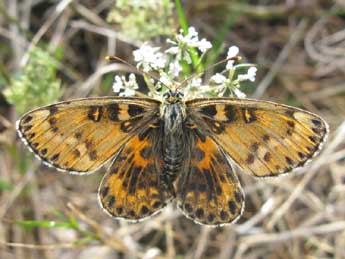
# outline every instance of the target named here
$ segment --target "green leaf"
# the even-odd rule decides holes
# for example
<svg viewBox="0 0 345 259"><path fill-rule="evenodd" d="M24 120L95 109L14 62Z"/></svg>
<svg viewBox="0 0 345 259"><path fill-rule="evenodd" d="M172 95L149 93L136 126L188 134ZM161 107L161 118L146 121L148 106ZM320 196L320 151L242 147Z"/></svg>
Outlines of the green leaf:
<svg viewBox="0 0 345 259"><path fill-rule="evenodd" d="M0 191L11 191L13 189L13 185L11 183L1 180L0 181Z"/></svg>
<svg viewBox="0 0 345 259"><path fill-rule="evenodd" d="M26 229L39 228L60 228L75 229L75 227L71 224L68 222L47 221L41 221L29 220L25 220L23 221L16 221L16 224Z"/></svg>

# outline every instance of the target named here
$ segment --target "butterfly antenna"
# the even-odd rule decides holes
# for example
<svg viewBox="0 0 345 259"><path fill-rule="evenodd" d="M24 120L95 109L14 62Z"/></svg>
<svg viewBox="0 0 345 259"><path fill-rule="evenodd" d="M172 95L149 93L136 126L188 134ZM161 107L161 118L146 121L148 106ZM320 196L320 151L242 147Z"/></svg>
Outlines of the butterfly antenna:
<svg viewBox="0 0 345 259"><path fill-rule="evenodd" d="M141 73L142 74L154 79L159 82L163 85L170 89L170 87L163 83L159 78L154 75L147 72L137 67L123 59L117 56L111 55L109 55L104 58L108 61L120 61L120 62L125 64Z"/></svg>
<svg viewBox="0 0 345 259"><path fill-rule="evenodd" d="M183 86L186 82L191 80L192 79L201 75L206 71L219 65L228 61L230 61L232 60L236 62L240 61L243 58L240 56L236 56L234 57L230 57L222 60L216 63L209 66L202 71L201 72L197 72L193 74L185 79L180 83L179 87Z"/></svg>

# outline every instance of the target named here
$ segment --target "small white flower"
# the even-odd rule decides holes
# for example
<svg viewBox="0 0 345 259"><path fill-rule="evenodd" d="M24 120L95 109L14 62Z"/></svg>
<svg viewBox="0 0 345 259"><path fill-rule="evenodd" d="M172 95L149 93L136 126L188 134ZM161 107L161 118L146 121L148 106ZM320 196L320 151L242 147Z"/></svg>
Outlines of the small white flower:
<svg viewBox="0 0 345 259"><path fill-rule="evenodd" d="M248 75L252 78L249 80L254 81L255 81L255 80L257 69L256 67L250 67L248 70Z"/></svg>
<svg viewBox="0 0 345 259"><path fill-rule="evenodd" d="M198 42L198 31L197 33L194 27L189 27L188 29L188 33L185 35L183 35L183 31L181 28L180 32L181 33L176 36L177 41L181 42L187 45L187 46L191 46Z"/></svg>
<svg viewBox="0 0 345 259"><path fill-rule="evenodd" d="M239 48L236 46L231 46L228 50L227 54L227 58L233 58L237 56L239 52Z"/></svg>
<svg viewBox="0 0 345 259"><path fill-rule="evenodd" d="M122 81L120 77L121 76L116 75L118 76L115 76L114 80L115 80L112 86L113 90L115 93L119 93L120 91L123 87L124 86Z"/></svg>
<svg viewBox="0 0 345 259"><path fill-rule="evenodd" d="M118 76L115 76L114 80L115 80L112 87L114 92L118 94L120 95L118 96L131 96L135 95L135 90L139 88L139 87L136 81L135 75L132 72L129 76L128 81L123 75L122 77Z"/></svg>
<svg viewBox="0 0 345 259"><path fill-rule="evenodd" d="M178 77L180 73L182 70L182 68L179 62L177 61L179 60L176 60L171 63L170 62L169 69L169 74L173 76L174 77Z"/></svg>
<svg viewBox="0 0 345 259"><path fill-rule="evenodd" d="M200 78L192 78L191 83L190 81L190 86L193 87L200 87L202 82L202 79Z"/></svg>
<svg viewBox="0 0 345 259"><path fill-rule="evenodd" d="M135 94L135 90L129 88L125 88L123 92L119 93L119 96L127 96L125 97L134 96Z"/></svg>
<svg viewBox="0 0 345 259"><path fill-rule="evenodd" d="M204 39L199 40L198 35L198 31L197 33L194 27L189 27L188 32L186 35L183 35L183 30L180 30L180 34L177 35L176 38L178 42L189 47L195 47L199 49L202 53L204 53L209 49L213 46L212 45L210 42L203 38ZM169 50L169 52L176 51L174 48L173 50Z"/></svg>
<svg viewBox="0 0 345 259"><path fill-rule="evenodd" d="M210 80L211 81L215 83L216 84L224 84L226 82L227 78L221 74L219 73L217 73L211 77Z"/></svg>
<svg viewBox="0 0 345 259"><path fill-rule="evenodd" d="M227 58L233 58L237 56L239 52L239 48L236 46L231 46L228 51L227 54ZM235 60L234 62L234 60L230 60L227 62L226 69L227 70L229 70L233 68Z"/></svg>
<svg viewBox="0 0 345 259"><path fill-rule="evenodd" d="M238 80L241 81L249 80L253 82L255 81L255 80L257 69L256 67L250 67L247 72L247 74L242 75L238 75Z"/></svg>
<svg viewBox="0 0 345 259"><path fill-rule="evenodd" d="M145 43L140 47L140 48L134 51L133 50L134 59L137 63L137 67L142 67L145 72L149 72L153 69L158 70L156 69L164 68L166 64L166 60L163 54L164 53L159 52L159 48L154 48Z"/></svg>
<svg viewBox="0 0 345 259"><path fill-rule="evenodd" d="M241 91L240 90L236 88L236 89L233 90L233 93L239 98L245 98L246 96L246 94Z"/></svg>
<svg viewBox="0 0 345 259"><path fill-rule="evenodd" d="M212 48L212 44L204 38L203 39L199 41L196 45L197 48L203 53L205 53L208 49Z"/></svg>

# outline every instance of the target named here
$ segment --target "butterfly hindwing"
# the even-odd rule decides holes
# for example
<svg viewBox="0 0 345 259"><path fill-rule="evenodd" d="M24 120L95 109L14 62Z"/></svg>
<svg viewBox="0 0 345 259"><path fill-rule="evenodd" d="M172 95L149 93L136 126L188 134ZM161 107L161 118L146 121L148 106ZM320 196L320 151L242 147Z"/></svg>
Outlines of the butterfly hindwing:
<svg viewBox="0 0 345 259"><path fill-rule="evenodd" d="M134 98L103 97L101 98L90 98L67 101L39 108L29 112L22 117L17 123L17 129L21 137L28 145L37 156L48 164L65 171L80 173L84 173L93 171L97 169L112 157L123 144L139 129L154 117L159 110L159 106L160 102L152 99Z"/></svg>
<svg viewBox="0 0 345 259"><path fill-rule="evenodd" d="M327 135L328 127L327 123L320 117L312 113L292 107L275 103L248 99L216 98L210 99L196 99L186 102L187 108L187 115L191 117L198 127L206 129L208 133L224 150L230 157L235 162L245 171L259 177L272 176L285 173L297 167L302 166L314 156L321 147Z"/></svg>
<svg viewBox="0 0 345 259"><path fill-rule="evenodd" d="M108 172L104 177L100 186L99 193L99 199L103 208L112 216L136 221L153 215L165 206L168 200L172 199L172 194L165 185L161 183L159 176L163 174L163 160L160 155L162 152L162 147L159 127L156 129L153 128L144 133L133 137L124 147L114 161Z"/></svg>
<svg viewBox="0 0 345 259"><path fill-rule="evenodd" d="M191 133L188 139L188 143L190 150L188 159L185 162L184 169L178 177L177 182L176 197L178 206L186 216L201 224L212 225L221 225L233 222L238 219L242 212L244 207L244 196L239 182L231 166L223 152L211 138L199 134Z"/></svg>

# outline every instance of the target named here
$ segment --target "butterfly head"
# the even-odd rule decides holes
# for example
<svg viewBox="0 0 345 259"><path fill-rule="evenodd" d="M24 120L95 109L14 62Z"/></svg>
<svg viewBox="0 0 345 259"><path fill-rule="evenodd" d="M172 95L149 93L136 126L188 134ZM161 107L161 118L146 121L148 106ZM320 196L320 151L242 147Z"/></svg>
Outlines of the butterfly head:
<svg viewBox="0 0 345 259"><path fill-rule="evenodd" d="M178 87L172 87L166 92L165 92L163 96L166 102L172 104L180 102L183 96L183 93L178 90Z"/></svg>

